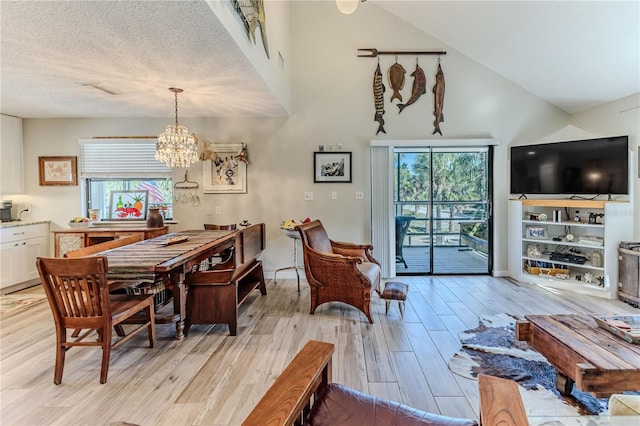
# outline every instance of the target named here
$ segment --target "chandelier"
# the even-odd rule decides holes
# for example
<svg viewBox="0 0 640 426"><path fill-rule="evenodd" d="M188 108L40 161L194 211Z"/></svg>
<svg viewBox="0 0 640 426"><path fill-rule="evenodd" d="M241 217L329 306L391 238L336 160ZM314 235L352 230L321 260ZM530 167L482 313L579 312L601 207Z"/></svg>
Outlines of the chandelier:
<svg viewBox="0 0 640 426"><path fill-rule="evenodd" d="M160 134L156 145L155 159L163 162L170 168L180 167L187 168L193 163L198 161L197 143L194 137L190 135L186 126L178 126L178 102L177 98L178 94L184 91L179 88L169 88L169 90L175 94L175 125L167 125L164 133Z"/></svg>

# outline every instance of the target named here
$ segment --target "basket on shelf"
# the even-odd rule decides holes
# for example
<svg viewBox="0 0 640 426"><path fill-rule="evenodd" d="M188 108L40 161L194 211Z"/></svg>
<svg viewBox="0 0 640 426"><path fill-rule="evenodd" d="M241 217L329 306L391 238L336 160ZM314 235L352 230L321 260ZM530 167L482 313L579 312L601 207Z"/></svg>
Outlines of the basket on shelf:
<svg viewBox="0 0 640 426"><path fill-rule="evenodd" d="M533 266L531 266L525 263L524 267L525 267L526 272L532 275L544 275L555 276L558 274L565 274L570 275L570 269L552 268Z"/></svg>
<svg viewBox="0 0 640 426"><path fill-rule="evenodd" d="M164 283L162 281L158 281L154 283L148 282L144 283L137 286L127 287L126 290L127 294L142 295L154 294L154 304L156 308L166 304L171 295L170 291L166 288Z"/></svg>

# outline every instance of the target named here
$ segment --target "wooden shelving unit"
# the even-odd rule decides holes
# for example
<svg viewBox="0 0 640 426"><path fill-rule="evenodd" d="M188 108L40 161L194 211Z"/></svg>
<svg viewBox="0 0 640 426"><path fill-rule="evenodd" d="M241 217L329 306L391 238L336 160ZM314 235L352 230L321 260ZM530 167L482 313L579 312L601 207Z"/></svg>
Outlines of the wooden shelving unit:
<svg viewBox="0 0 640 426"><path fill-rule="evenodd" d="M621 241L628 239L632 228L632 205L628 202L620 202L593 200L565 200L561 199L539 200L509 200L509 268L510 276L518 281L557 289L571 291L611 299L617 298L618 280L618 246ZM566 268L569 278L560 279L550 274L531 275L527 270L527 265L537 266L542 265L547 268ZM584 256L588 259L585 263L551 260L549 255L554 252L563 252ZM603 255L603 265L591 264L591 258L597 250ZM563 221L552 222L553 210L562 210ZM589 213L605 214L598 218L598 223L589 223ZM546 220L536 220L531 218L532 214L546 214ZM572 221L576 211L580 212L581 222ZM542 229L539 235L531 236L531 229ZM534 250L528 250L531 246L539 248L541 256ZM574 239L569 241L566 237L567 233L573 235Z"/></svg>

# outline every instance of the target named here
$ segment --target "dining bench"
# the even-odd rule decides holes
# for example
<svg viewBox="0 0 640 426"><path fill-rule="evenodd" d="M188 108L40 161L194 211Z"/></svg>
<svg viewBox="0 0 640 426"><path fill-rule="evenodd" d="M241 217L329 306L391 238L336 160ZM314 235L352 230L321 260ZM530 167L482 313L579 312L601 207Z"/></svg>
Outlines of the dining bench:
<svg viewBox="0 0 640 426"><path fill-rule="evenodd" d="M200 270L187 274L185 281L187 287L186 314L184 334L188 335L190 329L193 324L228 324L230 335L235 336L237 332L238 309L255 289L259 289L262 295L266 295L266 288L261 260L258 259L265 248L265 223L252 225L236 233L231 255L227 261L216 264L208 270Z"/></svg>

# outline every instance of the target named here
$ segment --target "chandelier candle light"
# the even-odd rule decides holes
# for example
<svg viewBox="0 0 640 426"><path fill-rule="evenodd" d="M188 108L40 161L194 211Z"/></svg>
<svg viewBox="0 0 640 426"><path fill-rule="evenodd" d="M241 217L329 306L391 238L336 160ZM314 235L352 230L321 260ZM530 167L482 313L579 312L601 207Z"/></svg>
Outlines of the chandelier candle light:
<svg viewBox="0 0 640 426"><path fill-rule="evenodd" d="M169 88L169 90L175 94L175 125L167 125L164 133L158 136L158 140L156 146L155 159L164 162L167 166L172 168L179 167L188 168L193 163L198 161L197 143L194 137L190 135L186 126L178 126L178 102L177 98L178 94L184 91L179 88Z"/></svg>

